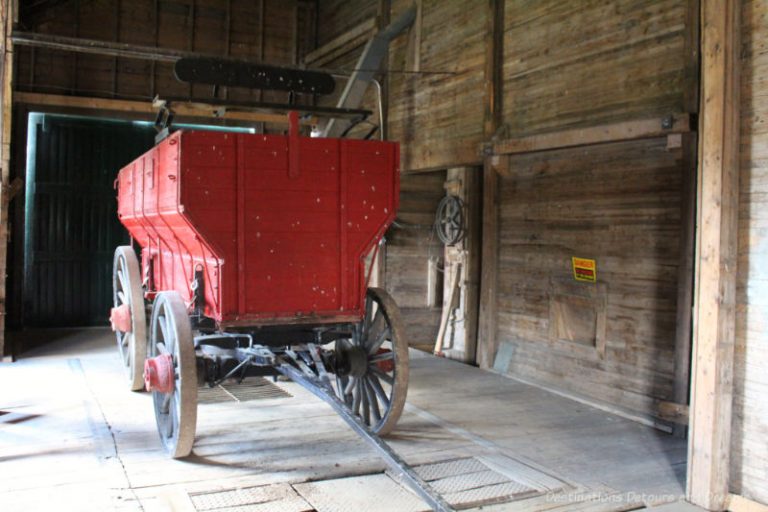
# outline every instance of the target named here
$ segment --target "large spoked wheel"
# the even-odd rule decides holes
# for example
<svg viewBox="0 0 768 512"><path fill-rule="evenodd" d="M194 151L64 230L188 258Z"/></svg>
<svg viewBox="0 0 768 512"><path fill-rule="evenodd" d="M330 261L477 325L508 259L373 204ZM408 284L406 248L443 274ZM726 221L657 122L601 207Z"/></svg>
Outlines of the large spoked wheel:
<svg viewBox="0 0 768 512"><path fill-rule="evenodd" d="M336 344L336 393L355 414L378 435L386 435L394 428L402 412L406 400L409 370L408 346L399 309L389 294L382 289L372 288L367 291L364 319L354 330L351 338L338 340Z"/></svg>
<svg viewBox="0 0 768 512"><path fill-rule="evenodd" d="M145 371L145 378L148 389L152 391L156 422L162 443L166 451L174 458L181 458L190 454L194 440L197 414L197 389L196 362L193 337L190 323L182 297L176 291L166 291L158 294L153 305L148 356Z"/></svg>
<svg viewBox="0 0 768 512"><path fill-rule="evenodd" d="M117 343L123 363L126 369L131 390L136 391L144 388L143 371L146 349L146 317L138 259L132 247L128 246L120 246L115 251L113 267L113 309L110 317L117 339Z"/></svg>

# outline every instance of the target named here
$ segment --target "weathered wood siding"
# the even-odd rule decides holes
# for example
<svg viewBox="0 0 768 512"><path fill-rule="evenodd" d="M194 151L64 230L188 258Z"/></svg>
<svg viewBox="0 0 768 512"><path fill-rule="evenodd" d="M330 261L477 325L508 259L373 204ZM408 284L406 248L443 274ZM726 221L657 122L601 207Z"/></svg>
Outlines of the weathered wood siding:
<svg viewBox="0 0 768 512"><path fill-rule="evenodd" d="M655 409L654 400L671 400L673 373L677 274L680 232L681 151L668 152L665 138L650 141L628 142L512 157L509 176L500 181L498 320L497 339L512 346L500 352L496 361L510 373L648 414ZM575 282L573 275L571 257L596 259L598 284Z"/></svg>
<svg viewBox="0 0 768 512"><path fill-rule="evenodd" d="M496 338L500 347L496 369L584 396L644 416L657 416L658 401L673 401L678 266L680 257L683 159L682 149L668 150L666 137L511 156L509 174L500 181L499 276ZM505 11L503 90L503 120L508 136L513 137L695 111L696 88L691 33L692 16L688 3L669 0L555 1L506 0ZM598 284L577 283L573 277L571 256L596 259Z"/></svg>
<svg viewBox="0 0 768 512"><path fill-rule="evenodd" d="M740 207L739 211L736 340L734 364L734 392L731 461L731 491L764 504L768 504L768 394L768 253L768 5L764 0L743 0L742 15L741 142Z"/></svg>
<svg viewBox="0 0 768 512"><path fill-rule="evenodd" d="M406 143L401 151L403 169L410 170L454 167L480 163L479 146L483 139L483 120L485 104L484 73L485 57L485 39L488 17L488 0L421 0L421 16L412 28L416 34L401 38L391 48L389 66L393 71L418 71L423 74L393 73L390 77L389 108L389 122L390 138ZM392 17L413 3L403 0L393 2ZM445 72L449 74L430 74L430 72Z"/></svg>
<svg viewBox="0 0 768 512"><path fill-rule="evenodd" d="M433 346L436 338L440 317L440 308L430 307L427 302L428 284L428 270L430 257L436 260L443 257L443 246L434 233L432 226L437 205L445 193L443 186L445 179L445 172L429 172L431 173L405 174L401 176L400 208L398 212L398 219L406 228L391 227L387 234L385 281L388 290L402 309L410 344L424 348Z"/></svg>
<svg viewBox="0 0 768 512"><path fill-rule="evenodd" d="M689 15L688 2L676 0L617 0L611 1L581 0L566 2L555 0L507 0L505 5L504 70L504 121L508 126L510 135L517 136L578 126L587 126L642 117L689 111L697 85L691 81L693 61L685 55L689 50L686 28Z"/></svg>
<svg viewBox="0 0 768 512"><path fill-rule="evenodd" d="M321 46L347 31L355 27L366 20L377 16L378 0L323 0L318 2L317 22L318 26L317 46Z"/></svg>
<svg viewBox="0 0 768 512"><path fill-rule="evenodd" d="M312 9L308 4L282 0L134 0L104 0L88 2L68 1L44 8L22 10L22 24L24 30L48 34L161 47L284 65L296 63L300 53L307 51L313 42ZM16 90L131 99L151 99L154 95L211 97L211 86L190 86L174 79L172 64L18 46ZM219 94L233 100L259 100L260 91L223 88ZM265 100L285 101L286 94L268 93L263 96Z"/></svg>

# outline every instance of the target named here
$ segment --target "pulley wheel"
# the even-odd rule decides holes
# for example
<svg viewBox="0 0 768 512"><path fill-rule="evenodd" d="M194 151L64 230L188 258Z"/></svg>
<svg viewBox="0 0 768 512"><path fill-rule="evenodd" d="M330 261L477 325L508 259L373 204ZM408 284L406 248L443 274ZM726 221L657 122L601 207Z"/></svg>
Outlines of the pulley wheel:
<svg viewBox="0 0 768 512"><path fill-rule="evenodd" d="M174 458L183 458L191 453L195 435L197 412L197 390L196 361L193 336L185 305L180 295L175 290L158 293L153 305L150 329L150 338L147 356L147 383L162 381L164 385L159 389L151 388L157 426L161 441L167 453ZM165 373L159 376L153 374L158 370ZM148 375L151 368L153 375Z"/></svg>
<svg viewBox="0 0 768 512"><path fill-rule="evenodd" d="M435 223L435 230L439 239L446 245L451 246L459 242L464 238L466 231L463 202L459 197L450 195L443 198L440 202L437 209Z"/></svg>
<svg viewBox="0 0 768 512"><path fill-rule="evenodd" d="M386 435L394 428L402 412L406 400L409 371L408 346L399 309L389 294L384 289L370 288L366 294L364 318L354 329L350 338L338 340L336 344L336 356L344 370L336 372L336 393L355 414L377 435Z"/></svg>
<svg viewBox="0 0 768 512"><path fill-rule="evenodd" d="M128 246L119 246L115 252L113 266L113 308L111 316L113 327L116 334L118 348L126 370L131 390L137 391L144 389L143 372L146 349L146 314L141 282L140 269L138 259L132 247ZM117 315L123 315L122 322L118 322L113 318Z"/></svg>

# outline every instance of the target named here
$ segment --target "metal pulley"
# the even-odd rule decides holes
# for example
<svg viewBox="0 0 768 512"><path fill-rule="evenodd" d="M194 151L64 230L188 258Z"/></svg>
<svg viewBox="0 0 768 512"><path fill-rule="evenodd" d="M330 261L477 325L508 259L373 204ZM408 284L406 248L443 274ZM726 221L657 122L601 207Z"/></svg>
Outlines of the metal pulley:
<svg viewBox="0 0 768 512"><path fill-rule="evenodd" d="M434 226L437 236L445 245L450 246L454 245L463 240L466 234L466 226L463 201L458 196L448 195L441 200L437 208Z"/></svg>

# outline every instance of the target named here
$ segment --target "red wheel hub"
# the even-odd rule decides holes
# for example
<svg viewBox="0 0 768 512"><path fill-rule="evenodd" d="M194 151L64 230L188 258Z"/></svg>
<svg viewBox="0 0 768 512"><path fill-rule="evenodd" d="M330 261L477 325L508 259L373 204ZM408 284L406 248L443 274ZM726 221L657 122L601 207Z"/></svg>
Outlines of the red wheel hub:
<svg viewBox="0 0 768 512"><path fill-rule="evenodd" d="M144 375L145 387L147 391L155 391L166 394L174 391L174 369L172 356L168 354L164 354L145 360L144 371Z"/></svg>
<svg viewBox="0 0 768 512"><path fill-rule="evenodd" d="M119 306L112 308L110 312L110 322L113 331L118 331L126 333L131 332L132 328L132 323L130 306L127 304L123 304Z"/></svg>
<svg viewBox="0 0 768 512"><path fill-rule="evenodd" d="M378 368L382 371L386 373L392 372L395 367L394 359L388 359L386 360L378 361L376 364ZM376 354L387 354L392 352L388 349L380 348Z"/></svg>

